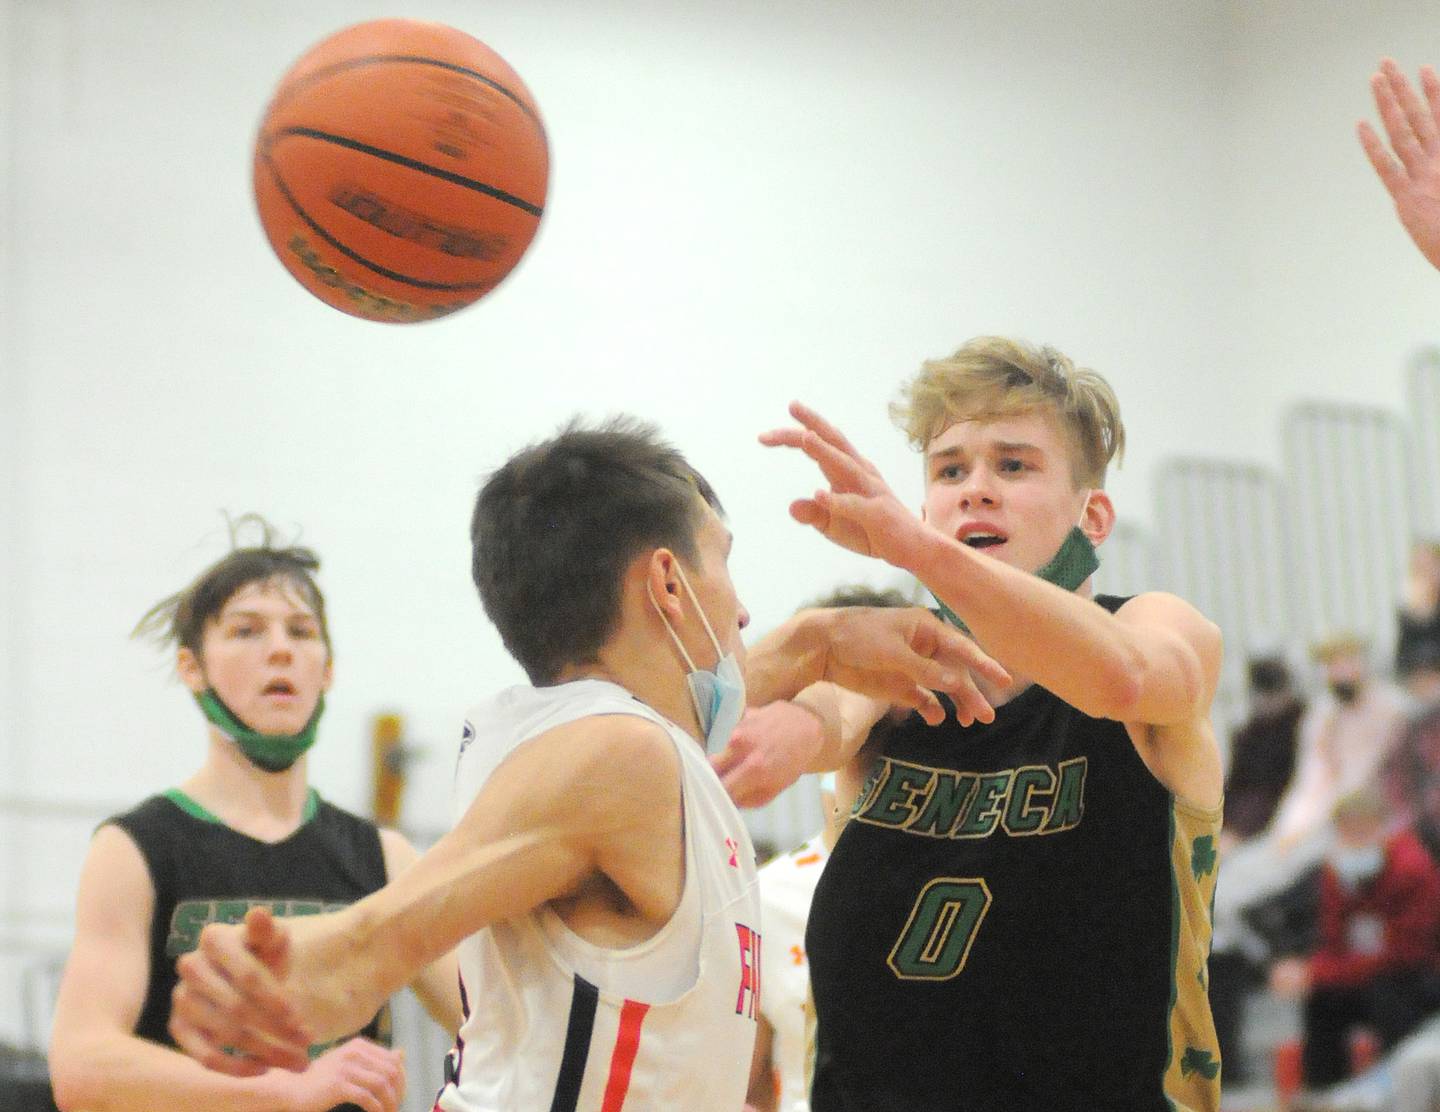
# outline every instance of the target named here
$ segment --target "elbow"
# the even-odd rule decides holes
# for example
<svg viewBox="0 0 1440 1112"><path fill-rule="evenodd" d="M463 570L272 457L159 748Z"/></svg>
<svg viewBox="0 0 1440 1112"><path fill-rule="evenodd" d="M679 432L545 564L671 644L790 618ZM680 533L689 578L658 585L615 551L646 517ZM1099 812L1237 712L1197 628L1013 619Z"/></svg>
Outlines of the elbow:
<svg viewBox="0 0 1440 1112"><path fill-rule="evenodd" d="M1145 685L1143 663L1137 654L1120 652L1103 661L1094 678L1093 689L1098 705L1091 713L1095 716L1123 722L1134 721L1139 715Z"/></svg>
<svg viewBox="0 0 1440 1112"><path fill-rule="evenodd" d="M71 1062L62 1062L53 1047L49 1058L49 1069L54 1105L62 1112L102 1112L106 1104L100 1077L90 1070Z"/></svg>

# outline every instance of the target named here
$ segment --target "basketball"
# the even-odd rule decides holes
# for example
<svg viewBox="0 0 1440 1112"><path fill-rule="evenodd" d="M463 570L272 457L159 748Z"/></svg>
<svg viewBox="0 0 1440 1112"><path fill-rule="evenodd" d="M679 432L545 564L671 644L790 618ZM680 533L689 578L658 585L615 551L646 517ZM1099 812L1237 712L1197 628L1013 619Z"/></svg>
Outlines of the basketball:
<svg viewBox="0 0 1440 1112"><path fill-rule="evenodd" d="M537 232L547 193L549 147L534 99L514 70L484 43L446 24L387 18L349 27L316 44L285 74L266 110L255 143L253 185L259 216L271 246L290 273L315 296L346 313L378 322L412 323L444 316L476 301L498 285L519 261Z"/></svg>

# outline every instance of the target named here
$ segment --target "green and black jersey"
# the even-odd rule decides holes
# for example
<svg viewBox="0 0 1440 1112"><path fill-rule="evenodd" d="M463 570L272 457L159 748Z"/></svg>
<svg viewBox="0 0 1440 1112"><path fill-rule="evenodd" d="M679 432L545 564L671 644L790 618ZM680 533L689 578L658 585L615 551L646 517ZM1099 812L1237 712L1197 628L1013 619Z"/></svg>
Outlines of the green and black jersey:
<svg viewBox="0 0 1440 1112"><path fill-rule="evenodd" d="M173 1047L167 1027L178 957L196 948L202 927L213 922L238 923L252 906L267 906L278 916L314 914L344 907L383 886L387 875L377 826L324 801L312 790L302 825L286 840L269 844L233 830L181 791L174 790L149 798L130 811L106 821L128 833L145 860L156 893L151 929L149 985L135 1034ZM359 1034L388 1041L381 1014Z"/></svg>
<svg viewBox="0 0 1440 1112"><path fill-rule="evenodd" d="M1088 717L1037 685L998 709L994 723L961 728L952 715L933 729L914 715L892 733L818 884L806 932L819 1032L812 1105L815 1112L1021 1112L1214 1112L1219 1106L1219 1059L1205 983L1220 815L1188 806L1171 795L1145 767L1121 723ZM1097 598L1112 613L1125 599Z"/></svg>

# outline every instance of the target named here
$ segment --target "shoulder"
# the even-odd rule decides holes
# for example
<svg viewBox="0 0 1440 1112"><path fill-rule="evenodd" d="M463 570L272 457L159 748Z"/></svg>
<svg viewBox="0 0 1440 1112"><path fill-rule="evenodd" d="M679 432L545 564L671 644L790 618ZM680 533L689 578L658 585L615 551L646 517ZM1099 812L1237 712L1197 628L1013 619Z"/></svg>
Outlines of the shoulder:
<svg viewBox="0 0 1440 1112"><path fill-rule="evenodd" d="M182 809L166 794L155 794L145 799L128 810L111 816L105 820L105 824L119 828L137 836L149 831L173 828L185 817Z"/></svg>
<svg viewBox="0 0 1440 1112"><path fill-rule="evenodd" d="M79 886L79 901L82 905L89 901L98 909L125 912L141 906L148 908L153 902L156 890L151 864L129 832L113 822L107 822L97 830L92 840L82 868Z"/></svg>
<svg viewBox="0 0 1440 1112"><path fill-rule="evenodd" d="M649 807L679 793L680 758L670 732L656 721L632 713L586 715L544 731L521 743L500 762L486 789L518 791L538 800L548 796L578 811L611 810L634 801Z"/></svg>
<svg viewBox="0 0 1440 1112"><path fill-rule="evenodd" d="M1218 647L1220 637L1218 627L1190 602L1172 593L1160 591L1150 591L1119 600L1113 611L1126 621L1170 626L1186 632L1193 632L1213 639Z"/></svg>

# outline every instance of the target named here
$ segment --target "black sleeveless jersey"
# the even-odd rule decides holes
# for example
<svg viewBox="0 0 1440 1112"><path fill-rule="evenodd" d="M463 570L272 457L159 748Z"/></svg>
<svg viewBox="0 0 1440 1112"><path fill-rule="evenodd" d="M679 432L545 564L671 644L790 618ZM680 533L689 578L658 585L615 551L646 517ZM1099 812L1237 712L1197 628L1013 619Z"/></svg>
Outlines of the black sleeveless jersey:
<svg viewBox="0 0 1440 1112"><path fill-rule="evenodd" d="M107 820L127 833L140 849L155 889L155 905L150 934L150 966L148 990L135 1034L174 1047L167 1028L178 957L196 948L201 928L212 922L238 923L251 906L266 905L278 916L314 914L343 907L384 886L387 876L377 826L324 801L312 791L305 821L290 837L273 845L232 830L179 791L148 798L132 810ZM359 1034L388 1043L388 1022L383 1012Z"/></svg>
<svg viewBox="0 0 1440 1112"><path fill-rule="evenodd" d="M816 1112L1212 1112L1219 1107L1219 1060L1205 983L1220 812L1201 812L1176 800L1145 767L1121 723L1086 716L1037 685L997 709L995 722L961 728L948 705L946 722L932 729L914 714L892 732L818 883L806 934L819 1036L811 1107ZM1096 601L1113 612L1126 600L1103 596Z"/></svg>

